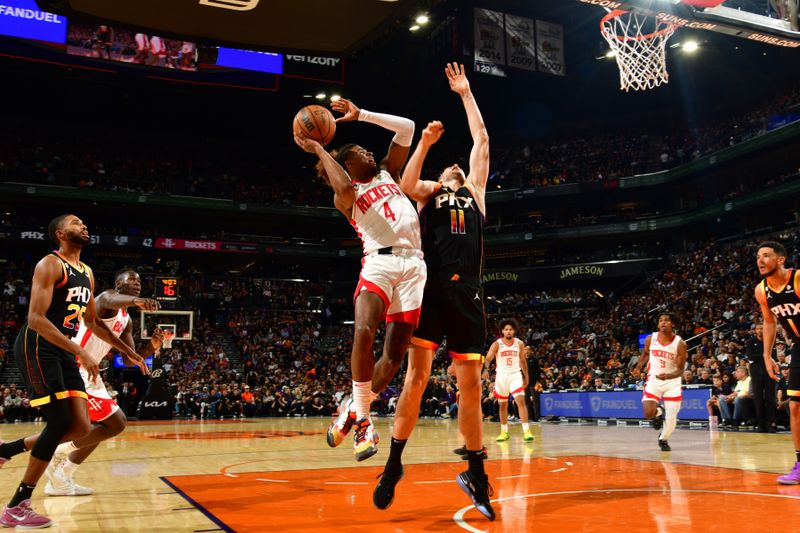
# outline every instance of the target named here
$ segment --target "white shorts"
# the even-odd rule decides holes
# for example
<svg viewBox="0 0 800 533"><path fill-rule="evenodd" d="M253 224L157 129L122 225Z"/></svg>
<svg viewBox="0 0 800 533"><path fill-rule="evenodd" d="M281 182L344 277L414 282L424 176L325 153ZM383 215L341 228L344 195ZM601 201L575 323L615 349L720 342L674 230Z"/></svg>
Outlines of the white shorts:
<svg viewBox="0 0 800 533"><path fill-rule="evenodd" d="M680 402L682 398L681 378L676 378L668 380L661 380L654 377L649 377L646 382L642 397L642 401L676 401Z"/></svg>
<svg viewBox="0 0 800 533"><path fill-rule="evenodd" d="M362 262L362 269L359 282L354 293L354 301L362 291L367 291L377 294L383 301L385 305L385 318L387 323L395 321L414 324L418 323L427 273L426 265L422 257L422 252L410 250L408 256L402 255L388 255L372 254L365 256Z"/></svg>
<svg viewBox="0 0 800 533"><path fill-rule="evenodd" d="M516 396L524 391L523 382L523 377L521 372L515 372L511 373L497 373L494 388L494 397L498 399L498 401L508 401L510 395Z"/></svg>
<svg viewBox="0 0 800 533"><path fill-rule="evenodd" d="M96 383L90 383L88 373L82 368L78 368L83 379L88 399L87 403L90 420L92 422L100 422L106 419L120 409L117 403L113 400L108 392L102 379L98 376Z"/></svg>

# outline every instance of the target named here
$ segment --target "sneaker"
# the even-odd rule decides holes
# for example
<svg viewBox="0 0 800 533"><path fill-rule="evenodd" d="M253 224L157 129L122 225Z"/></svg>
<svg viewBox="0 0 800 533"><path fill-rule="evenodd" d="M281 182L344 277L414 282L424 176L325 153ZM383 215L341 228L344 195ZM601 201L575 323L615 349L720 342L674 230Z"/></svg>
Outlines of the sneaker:
<svg viewBox="0 0 800 533"><path fill-rule="evenodd" d="M352 398L346 397L340 404L337 417L327 430L327 442L330 447L334 447L338 446L349 432L355 420L355 413L351 412L350 408L353 402Z"/></svg>
<svg viewBox="0 0 800 533"><path fill-rule="evenodd" d="M497 442L502 442L506 441L510 439L510 434L506 431L502 431L501 429L501 431L497 438L496 439Z"/></svg>
<svg viewBox="0 0 800 533"><path fill-rule="evenodd" d="M659 448L660 446L661 451L667 452L671 451L671 448L667 441L659 439L658 442Z"/></svg>
<svg viewBox="0 0 800 533"><path fill-rule="evenodd" d="M471 498L476 509L491 522L495 519L495 513L490 502L490 498L493 494L493 490L488 480L488 476L484 475L479 478L469 471L461 472L457 477L456 481L461 489Z"/></svg>
<svg viewBox="0 0 800 533"><path fill-rule="evenodd" d="M530 442L534 440L534 438L535 438L530 429L526 431L525 431L523 435L523 440L527 442Z"/></svg>
<svg viewBox="0 0 800 533"><path fill-rule="evenodd" d="M778 483L785 485L796 485L800 484L800 462L796 462L794 467L787 475L781 476L777 478Z"/></svg>
<svg viewBox="0 0 800 533"><path fill-rule="evenodd" d="M52 522L49 518L38 514L31 509L31 500L28 499L21 502L15 507L11 508L5 507L0 518L0 524L5 527L20 529L37 529L50 527Z"/></svg>
<svg viewBox="0 0 800 533"><path fill-rule="evenodd" d="M377 453L378 436L370 419L364 418L354 423L354 452L357 461L362 461L371 457Z"/></svg>
<svg viewBox="0 0 800 533"><path fill-rule="evenodd" d="M396 484L404 477L404 470L401 464L399 471L390 471L388 467L378 476L380 480L373 493L373 502L376 508L382 510L388 509L393 502Z"/></svg>
<svg viewBox="0 0 800 533"><path fill-rule="evenodd" d="M660 415L653 419L652 426L655 430L659 431L663 428L664 420L665 420L664 413Z"/></svg>
<svg viewBox="0 0 800 533"><path fill-rule="evenodd" d="M87 496L93 494L93 489L76 484L72 479L67 479L65 484L60 486L56 486L49 481L46 485L44 491L48 496Z"/></svg>
<svg viewBox="0 0 800 533"><path fill-rule="evenodd" d="M68 486L68 481L69 481L63 471L62 467L63 463L67 456L67 454L60 454L56 453L53 456L45 471L45 475L49 481L47 486L51 486L58 490L65 490Z"/></svg>

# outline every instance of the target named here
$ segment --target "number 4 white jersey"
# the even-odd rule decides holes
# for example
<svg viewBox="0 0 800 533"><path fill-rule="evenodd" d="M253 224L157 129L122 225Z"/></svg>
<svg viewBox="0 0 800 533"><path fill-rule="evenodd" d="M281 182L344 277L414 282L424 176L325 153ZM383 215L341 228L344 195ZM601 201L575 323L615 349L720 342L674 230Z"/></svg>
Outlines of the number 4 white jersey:
<svg viewBox="0 0 800 533"><path fill-rule="evenodd" d="M648 380L653 379L658 375L664 373L672 373L678 369L676 361L677 361L678 346L681 340L681 336L675 335L670 344L664 345L659 342L659 333L655 332L651 334L650 351L650 357L648 363Z"/></svg>
<svg viewBox="0 0 800 533"><path fill-rule="evenodd" d="M111 345L94 335L92 331L88 329L83 321L81 321L79 332L75 339L79 344L90 356L98 365L102 359L108 354L111 349ZM125 309L120 309L114 317L102 320L118 338L125 329L130 321L130 317Z"/></svg>
<svg viewBox="0 0 800 533"><path fill-rule="evenodd" d="M418 213L410 201L387 171L383 170L368 183L355 183L356 198L353 206L351 222L362 240L365 256L382 248L391 247L421 250L420 227Z"/></svg>

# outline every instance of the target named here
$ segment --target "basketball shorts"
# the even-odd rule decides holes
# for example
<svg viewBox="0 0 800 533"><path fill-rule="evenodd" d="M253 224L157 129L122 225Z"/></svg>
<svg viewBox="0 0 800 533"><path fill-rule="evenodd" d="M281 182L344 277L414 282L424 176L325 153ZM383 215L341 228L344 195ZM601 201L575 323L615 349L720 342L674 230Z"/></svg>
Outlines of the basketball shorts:
<svg viewBox="0 0 800 533"><path fill-rule="evenodd" d="M649 377L646 382L642 397L642 401L676 401L680 402L682 398L681 378L676 378L668 380L661 380L654 377Z"/></svg>
<svg viewBox="0 0 800 533"><path fill-rule="evenodd" d="M91 383L88 373L84 369L79 367L79 371L84 383L85 389L88 396L88 409L89 417L91 422L100 422L106 419L119 410L117 403L113 400L108 392L102 379L98 376L96 383Z"/></svg>
<svg viewBox="0 0 800 533"><path fill-rule="evenodd" d="M521 372L514 372L510 373L497 373L495 383L493 395L499 401L508 401L509 396L515 396L524 392L523 382L523 376Z"/></svg>
<svg viewBox="0 0 800 533"><path fill-rule="evenodd" d="M418 323L427 273L427 267L422 257L422 253L415 250L409 250L407 255L389 255L371 254L364 257L362 264L360 279L354 294L354 301L362 291L372 292L380 297L385 305L385 319L387 323L396 321L414 324Z"/></svg>
<svg viewBox="0 0 800 533"><path fill-rule="evenodd" d="M791 401L795 401L800 402L800 341L796 341L791 350L791 357L789 373L789 378L787 386L787 394Z"/></svg>
<svg viewBox="0 0 800 533"><path fill-rule="evenodd" d="M19 333L14 346L16 363L21 372L30 396L30 406L35 407L44 405L56 400L60 400L70 397L79 397L87 399L83 380L80 375L74 355L65 351L49 342L26 324Z"/></svg>
<svg viewBox="0 0 800 533"><path fill-rule="evenodd" d="M443 340L447 338L447 349L454 360L482 360L486 341L486 322L483 301L483 291L479 282L455 281L441 281L432 277L430 281L425 287L422 310L418 327L412 338L412 345L435 350Z"/></svg>

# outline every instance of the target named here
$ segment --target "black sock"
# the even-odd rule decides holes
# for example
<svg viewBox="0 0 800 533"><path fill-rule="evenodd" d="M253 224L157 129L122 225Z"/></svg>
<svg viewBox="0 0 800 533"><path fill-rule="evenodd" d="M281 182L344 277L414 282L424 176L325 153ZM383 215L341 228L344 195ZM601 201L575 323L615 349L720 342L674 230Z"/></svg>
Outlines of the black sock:
<svg viewBox="0 0 800 533"><path fill-rule="evenodd" d="M800 463L800 450L796 450L796 458L798 463Z"/></svg>
<svg viewBox="0 0 800 533"><path fill-rule="evenodd" d="M399 469L402 464L401 460L403 451L406 444L408 440L398 440L392 437L389 457L387 461L387 468Z"/></svg>
<svg viewBox="0 0 800 533"><path fill-rule="evenodd" d="M15 441L6 443L0 444L0 458L9 459L17 455L28 451L25 446L24 439L20 439Z"/></svg>
<svg viewBox="0 0 800 533"><path fill-rule="evenodd" d="M29 485L23 482L19 486L17 490L8 505L9 508L15 507L19 505L22 501L30 499L35 488L35 485Z"/></svg>
<svg viewBox="0 0 800 533"><path fill-rule="evenodd" d="M485 476L483 453L482 449L475 451L467 451L468 462L469 464L468 469L472 474L480 477Z"/></svg>

